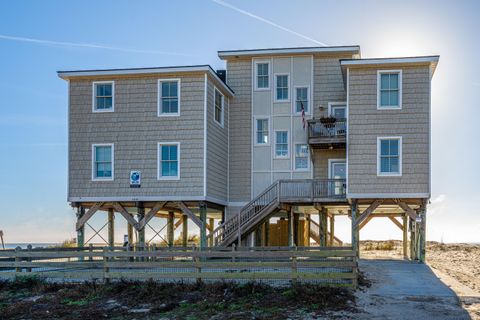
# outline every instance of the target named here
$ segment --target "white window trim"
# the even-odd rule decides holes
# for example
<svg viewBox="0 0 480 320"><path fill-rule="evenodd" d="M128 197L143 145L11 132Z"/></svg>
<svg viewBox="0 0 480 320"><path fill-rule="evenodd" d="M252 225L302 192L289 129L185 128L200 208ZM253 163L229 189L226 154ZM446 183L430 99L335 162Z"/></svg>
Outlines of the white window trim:
<svg viewBox="0 0 480 320"><path fill-rule="evenodd" d="M271 124L270 117L268 116L254 116L254 135L253 133L254 139L254 146L259 146L261 147L266 146L270 146L272 138L271 133ZM257 120L267 120L268 122L268 142L266 143L258 143L257 140L257 133L258 125Z"/></svg>
<svg viewBox="0 0 480 320"><path fill-rule="evenodd" d="M254 63L254 91L265 91L270 90L271 76L271 65L270 60L255 60ZM264 88L258 88L258 78L257 76L258 64L268 64L268 87Z"/></svg>
<svg viewBox="0 0 480 320"><path fill-rule="evenodd" d="M181 153L180 142L158 142L157 145L157 180L161 180L166 181L171 180L180 180L181 170ZM165 146L163 145L176 145L177 147L178 154L177 155L178 163L178 167L177 176L162 176L161 173L161 146Z"/></svg>
<svg viewBox="0 0 480 320"><path fill-rule="evenodd" d="M113 181L114 179L114 153L115 155L114 148L114 144L112 143L99 143L95 144L92 144L91 152L92 152L91 162L92 172L92 181ZM110 146L111 148L112 169L112 176L110 177L96 177L95 158L95 148L98 147L102 147L105 146Z"/></svg>
<svg viewBox="0 0 480 320"><path fill-rule="evenodd" d="M401 69L398 69L394 70L377 70L377 110L398 110L402 109L402 93L403 91L402 86L403 88L402 81L402 71ZM398 76L399 88L399 95L398 102L399 102L398 106L381 106L381 97L380 93L381 83L381 75L384 74L388 74L390 73L398 73L399 77Z"/></svg>
<svg viewBox="0 0 480 320"><path fill-rule="evenodd" d="M290 148L291 150L290 143L290 135L289 130L279 129L278 130L274 130L274 136L273 138L275 139L273 142L272 140L274 151L274 159L290 159ZM287 132L287 155L285 156L277 156L277 152L276 145L277 145L276 141L276 134L278 132Z"/></svg>
<svg viewBox="0 0 480 320"><path fill-rule="evenodd" d="M299 172L308 172L310 169L310 164L311 160L310 159L310 147L308 143L294 143L293 161L293 165L294 171ZM297 156L296 155L296 146L298 145L307 145L308 149L307 160L307 168L296 168L296 160Z"/></svg>
<svg viewBox="0 0 480 320"><path fill-rule="evenodd" d="M181 79L179 78L166 78L162 79L158 79L157 86L157 116L160 117L175 117L180 116L181 104ZM177 92L178 100L178 109L177 113L162 113L162 108L161 110L162 105L161 100L162 102L162 85L161 87L162 82L172 82L174 81L178 82L177 83L178 93Z"/></svg>
<svg viewBox="0 0 480 320"><path fill-rule="evenodd" d="M344 162L346 166L347 163L346 158L331 158L329 159L328 160L328 179L333 179L332 174L332 162Z"/></svg>
<svg viewBox="0 0 480 320"><path fill-rule="evenodd" d="M291 92L290 73L274 73L274 102L286 102L284 103L290 102ZM279 100L277 98L277 76L283 76L281 75L286 75L287 77L288 88L287 95L288 93L288 97L287 99Z"/></svg>
<svg viewBox="0 0 480 320"><path fill-rule="evenodd" d="M99 113L114 112L115 104L115 82L113 81L96 81L92 82L92 112L97 113ZM111 84L112 86L112 108L108 109L97 109L96 106L96 84Z"/></svg>
<svg viewBox="0 0 480 320"><path fill-rule="evenodd" d="M301 111L299 112L296 111L297 93L297 88L307 88L307 93L308 111L305 112L306 116L307 115L311 114L311 107L310 90L310 86L308 85L296 85L298 86L294 86L294 94L293 109L293 113L297 115L301 115Z"/></svg>
<svg viewBox="0 0 480 320"><path fill-rule="evenodd" d="M332 107L341 106L345 106L346 114L347 119L348 117L348 111L347 102L341 101L337 101L339 102L328 102L328 115L331 116L332 114Z"/></svg>
<svg viewBox="0 0 480 320"><path fill-rule="evenodd" d="M397 177L402 176L402 160L403 156L402 137L400 136L386 136L382 137L377 137L377 176L384 177ZM381 163L380 159L381 153L380 147L381 149L381 141L384 140L392 140L395 139L399 140L399 172L397 173L382 173L381 170Z"/></svg>
<svg viewBox="0 0 480 320"><path fill-rule="evenodd" d="M214 122L220 126L222 128L224 128L224 122L225 104L225 97L223 93L215 86L214 87L213 108L213 118ZM215 118L215 111L216 107L215 102L216 92L217 92L222 96L221 111L221 122L218 122Z"/></svg>

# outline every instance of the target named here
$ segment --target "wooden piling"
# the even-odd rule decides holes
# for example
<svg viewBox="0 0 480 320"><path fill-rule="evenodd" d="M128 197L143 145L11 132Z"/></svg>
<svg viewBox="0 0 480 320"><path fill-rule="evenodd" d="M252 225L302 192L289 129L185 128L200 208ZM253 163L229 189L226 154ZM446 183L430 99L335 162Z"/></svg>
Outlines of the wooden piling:
<svg viewBox="0 0 480 320"><path fill-rule="evenodd" d="M403 253L404 259L408 259L408 217L406 213L403 216L403 230L402 228L403 234Z"/></svg>
<svg viewBox="0 0 480 320"><path fill-rule="evenodd" d="M330 227L330 231L329 244L330 246L334 246L334 242L335 226L334 228L335 220L333 213L329 218Z"/></svg>
<svg viewBox="0 0 480 320"><path fill-rule="evenodd" d="M358 230L358 226L356 226L356 221L358 208L357 205L357 201L354 199L351 204L351 237L352 249L355 251L357 258L359 254L357 245L358 245L359 240L358 235L359 237Z"/></svg>
<svg viewBox="0 0 480 320"><path fill-rule="evenodd" d="M167 243L169 247L172 247L174 244L174 213L175 212L171 211L169 213L168 211L167 224Z"/></svg>
<svg viewBox="0 0 480 320"><path fill-rule="evenodd" d="M114 212L113 208L109 208L108 211L108 243L110 247L114 247L115 246L114 239Z"/></svg>
<svg viewBox="0 0 480 320"><path fill-rule="evenodd" d="M188 216L186 215L182 215L183 222L182 223L182 245L183 247L187 247L188 243Z"/></svg>
<svg viewBox="0 0 480 320"><path fill-rule="evenodd" d="M144 248L145 244L145 229L144 227L138 231L138 237L137 241L140 248ZM145 215L145 210L142 203L137 207L137 211L138 221L142 221Z"/></svg>
<svg viewBox="0 0 480 320"><path fill-rule="evenodd" d="M83 224L78 230L77 228L77 247L83 247L84 245L85 235L84 230L85 232L85 228ZM79 206L77 209L77 220L81 220L79 219L82 218L85 213L85 210L83 206Z"/></svg>
<svg viewBox="0 0 480 320"><path fill-rule="evenodd" d="M202 223L200 229L200 249L202 250L207 247L207 238L206 231L207 211L207 207L205 203L201 203L199 204L200 214L200 219Z"/></svg>

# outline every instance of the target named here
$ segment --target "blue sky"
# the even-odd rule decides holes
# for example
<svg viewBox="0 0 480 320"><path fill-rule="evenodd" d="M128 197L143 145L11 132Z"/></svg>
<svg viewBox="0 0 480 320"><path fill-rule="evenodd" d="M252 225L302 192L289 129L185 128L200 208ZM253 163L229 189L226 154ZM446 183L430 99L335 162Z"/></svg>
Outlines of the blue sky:
<svg viewBox="0 0 480 320"><path fill-rule="evenodd" d="M4 230L7 242L56 242L74 236L74 212L66 203L67 165L67 85L55 75L57 70L140 67L201 64L210 64L215 68L225 65L216 56L216 50L254 48L361 44L362 57L384 57L441 54L440 62L432 83L432 164L432 203L429 208L427 238L432 240L480 242L480 210L476 200L479 195L480 132L478 128L480 92L480 63L478 57L480 44L478 40L480 1L321 1L185 0L172 1L1 1L0 6L0 174L0 229ZM378 218L362 230L361 239L401 238L400 232L392 223ZM346 239L349 225L345 222L337 231Z"/></svg>

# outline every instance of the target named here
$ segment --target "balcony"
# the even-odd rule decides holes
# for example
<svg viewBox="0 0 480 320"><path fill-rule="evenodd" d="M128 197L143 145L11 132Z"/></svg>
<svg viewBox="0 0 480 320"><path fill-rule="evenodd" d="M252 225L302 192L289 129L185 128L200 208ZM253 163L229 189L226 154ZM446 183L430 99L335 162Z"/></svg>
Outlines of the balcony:
<svg viewBox="0 0 480 320"><path fill-rule="evenodd" d="M313 119L308 121L308 142L312 148L325 149L346 149L346 143L347 123L346 119L323 118L321 119Z"/></svg>
<svg viewBox="0 0 480 320"><path fill-rule="evenodd" d="M292 179L290 180L278 180L278 201L281 203L287 203L289 202L296 203L333 202L339 202L346 201L346 179Z"/></svg>

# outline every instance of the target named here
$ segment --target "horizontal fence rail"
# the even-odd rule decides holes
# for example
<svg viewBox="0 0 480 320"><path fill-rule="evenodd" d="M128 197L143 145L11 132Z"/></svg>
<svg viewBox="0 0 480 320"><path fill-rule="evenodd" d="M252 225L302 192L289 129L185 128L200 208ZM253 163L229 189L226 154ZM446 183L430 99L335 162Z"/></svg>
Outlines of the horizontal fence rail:
<svg viewBox="0 0 480 320"><path fill-rule="evenodd" d="M346 137L347 127L345 119L338 119L334 122L318 119L308 120L308 130L309 138L325 138L342 137Z"/></svg>
<svg viewBox="0 0 480 320"><path fill-rule="evenodd" d="M211 248L202 251L195 247L174 247L170 248L154 247L145 247L127 248L123 247L89 248L73 248L69 250L10 250L0 251L0 278L8 278L24 275L36 276L55 281L75 281L96 280L107 281L111 279L144 280L151 279L164 282L181 281L234 281L238 282L257 281L278 285L285 285L295 282L312 282L330 286L357 287L357 263L355 254L351 247L243 247L237 248L233 247L227 248Z"/></svg>

